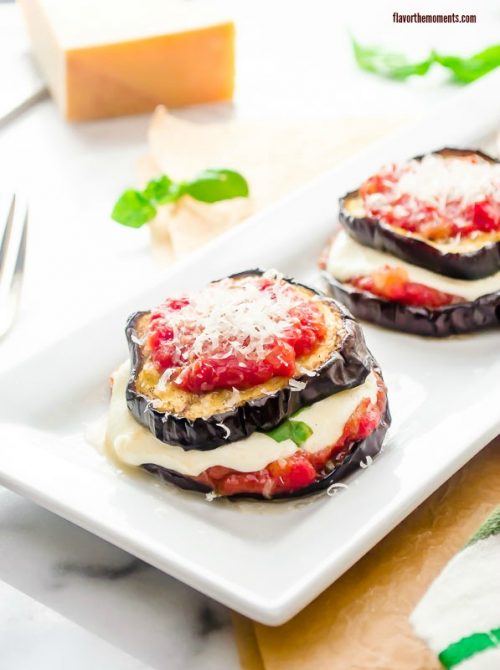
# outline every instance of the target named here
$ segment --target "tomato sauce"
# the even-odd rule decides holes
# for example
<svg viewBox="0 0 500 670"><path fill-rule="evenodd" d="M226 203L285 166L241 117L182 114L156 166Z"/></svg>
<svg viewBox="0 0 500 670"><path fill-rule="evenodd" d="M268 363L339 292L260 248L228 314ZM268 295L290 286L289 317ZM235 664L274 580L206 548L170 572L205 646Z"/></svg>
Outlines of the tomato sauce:
<svg viewBox="0 0 500 670"><path fill-rule="evenodd" d="M407 272L403 268L386 266L372 273L352 278L348 282L355 287L391 301L410 306L419 306L433 308L464 302L464 298L435 289L416 282L409 281Z"/></svg>
<svg viewBox="0 0 500 670"><path fill-rule="evenodd" d="M193 322L190 309L192 297L166 300L151 316L147 343L151 353L151 359L159 373L169 371L171 383L189 392L198 393L208 392L217 389L243 389L264 383L274 377L291 377L295 374L297 358L310 354L326 337L326 326L324 316L315 302L283 281L274 281L264 277L252 277L245 280L252 283L270 299L266 304L272 308L280 293L288 298L286 313L276 320L276 335L267 336L258 347L249 347L250 336L232 331L228 336L214 337L215 344L205 337L201 351L197 341L206 326L201 322ZM221 283L220 291L231 290Z"/></svg>
<svg viewBox="0 0 500 670"><path fill-rule="evenodd" d="M195 480L212 488L217 494L226 496L238 494L255 494L271 497L281 493L290 493L308 486L327 474L326 468L329 461L332 465L341 464L354 443L364 439L378 427L386 407L386 393L382 380L378 378L378 392L376 402L372 405L368 399L362 400L345 425L342 436L335 443L318 452L311 453L300 449L287 458L272 462L265 468L256 472L245 473L218 466L207 469Z"/></svg>
<svg viewBox="0 0 500 670"><path fill-rule="evenodd" d="M361 186L359 191L365 209L369 216L376 218L389 226L400 228L409 232L418 234L424 238L433 241L445 241L458 236L468 238L481 234L500 233L500 202L497 194L488 194L476 201L465 204L458 200L446 198L438 205L401 192L397 187L404 168L393 165L367 179Z"/></svg>

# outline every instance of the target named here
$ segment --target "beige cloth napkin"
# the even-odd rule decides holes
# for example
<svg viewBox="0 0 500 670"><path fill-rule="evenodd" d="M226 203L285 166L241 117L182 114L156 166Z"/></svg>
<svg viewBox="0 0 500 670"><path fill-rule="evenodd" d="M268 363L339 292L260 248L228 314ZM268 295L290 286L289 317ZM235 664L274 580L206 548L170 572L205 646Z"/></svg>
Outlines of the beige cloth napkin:
<svg viewBox="0 0 500 670"><path fill-rule="evenodd" d="M413 634L408 618L415 606L432 582L451 558L468 540L483 520L498 506L500 498L500 436L436 492L382 541L325 592L287 624L273 628L254 623L238 615L234 615L235 631L243 670L438 670L441 666L431 651Z"/></svg>
<svg viewBox="0 0 500 670"><path fill-rule="evenodd" d="M401 119L332 118L245 120L224 120L205 122L188 121L168 112L164 107L159 107L154 113L149 131L149 152L139 165L139 177L141 184L155 176L164 173L175 179L190 179L198 172L210 167L227 167L241 172L250 183L251 199L238 199L207 205L185 197L177 205L160 208L158 217L150 225L153 249L157 258L169 261L182 257L253 213L275 201L394 128L401 123Z"/></svg>

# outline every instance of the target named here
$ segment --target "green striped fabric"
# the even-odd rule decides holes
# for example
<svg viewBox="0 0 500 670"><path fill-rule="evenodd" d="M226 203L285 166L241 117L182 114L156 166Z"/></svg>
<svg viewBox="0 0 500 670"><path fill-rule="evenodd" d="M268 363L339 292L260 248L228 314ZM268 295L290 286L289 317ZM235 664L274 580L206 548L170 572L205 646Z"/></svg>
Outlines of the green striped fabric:
<svg viewBox="0 0 500 670"><path fill-rule="evenodd" d="M442 665L448 670L454 668L464 661L479 653L483 652L489 649L500 648L500 627L484 632L476 632L450 645L439 654L438 657ZM467 547L494 535L500 534L500 505L494 511L470 539L466 546Z"/></svg>
<svg viewBox="0 0 500 670"><path fill-rule="evenodd" d="M493 535L500 534L500 505L493 513L478 530L471 538L466 546L473 544L478 541L484 539Z"/></svg>
<svg viewBox="0 0 500 670"><path fill-rule="evenodd" d="M452 644L440 653L438 657L442 665L448 670L450 670L476 654L496 647L500 647L500 627L490 631L481 633L475 633Z"/></svg>

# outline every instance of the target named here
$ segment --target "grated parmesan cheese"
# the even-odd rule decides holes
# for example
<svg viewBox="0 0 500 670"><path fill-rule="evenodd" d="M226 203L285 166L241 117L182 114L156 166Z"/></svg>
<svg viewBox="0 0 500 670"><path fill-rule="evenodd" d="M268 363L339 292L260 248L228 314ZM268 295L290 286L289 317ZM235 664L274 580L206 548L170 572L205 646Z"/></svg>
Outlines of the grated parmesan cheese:
<svg viewBox="0 0 500 670"><path fill-rule="evenodd" d="M267 347L286 332L296 321L295 317L289 313L292 308L304 303L305 298L273 271L272 278L275 282L272 286L272 290L262 290L253 278L244 278L238 281L229 278L209 285L197 292L187 296L186 306L178 310L171 310L165 307L165 318L173 332L173 341L177 346L177 363L181 365L186 362L186 357L191 354L197 356L209 353L215 358L223 359L239 353L243 358L254 357L261 358L265 356ZM240 367L246 367L243 360Z"/></svg>
<svg viewBox="0 0 500 670"><path fill-rule="evenodd" d="M162 374L157 384L157 389L158 391L162 391L166 390L168 382L175 371L171 368L167 368Z"/></svg>
<svg viewBox="0 0 500 670"><path fill-rule="evenodd" d="M299 364L296 366L297 372L301 375L305 375L311 377L313 377L317 375L317 371L309 369Z"/></svg>
<svg viewBox="0 0 500 670"><path fill-rule="evenodd" d="M225 433L224 437L227 438L230 436L231 432L230 430L224 423L220 422L216 424L216 425L222 428L225 432Z"/></svg>
<svg viewBox="0 0 500 670"><path fill-rule="evenodd" d="M132 333L131 338L132 342L139 346L142 346L145 342L147 338L144 336L141 338L137 337L134 333Z"/></svg>
<svg viewBox="0 0 500 670"><path fill-rule="evenodd" d="M220 497L218 494L213 491L211 491L205 494L205 500L208 502L212 502L219 497Z"/></svg>
<svg viewBox="0 0 500 670"><path fill-rule="evenodd" d="M233 387L232 388L230 400L230 404L231 406L235 406L239 403L241 398L241 394L239 390L237 388Z"/></svg>
<svg viewBox="0 0 500 670"><path fill-rule="evenodd" d="M331 497L338 493L338 491L343 489L347 489L348 487L346 484L342 483L338 482L340 483L334 483L329 486L326 490L326 494L330 497Z"/></svg>
<svg viewBox="0 0 500 670"><path fill-rule="evenodd" d="M297 380L292 378L289 382L289 386L294 390L299 391L304 389L307 385L305 382Z"/></svg>
<svg viewBox="0 0 500 670"><path fill-rule="evenodd" d="M360 462L360 468L365 469L369 467L373 462L373 458L369 455L367 455L364 461L362 459Z"/></svg>
<svg viewBox="0 0 500 670"><path fill-rule="evenodd" d="M500 192L500 165L483 160L472 161L467 159L438 156L430 154L425 156L422 160L411 160L401 168L401 174L396 186L400 194L408 194L423 201L441 208L450 202L459 202L463 207Z"/></svg>

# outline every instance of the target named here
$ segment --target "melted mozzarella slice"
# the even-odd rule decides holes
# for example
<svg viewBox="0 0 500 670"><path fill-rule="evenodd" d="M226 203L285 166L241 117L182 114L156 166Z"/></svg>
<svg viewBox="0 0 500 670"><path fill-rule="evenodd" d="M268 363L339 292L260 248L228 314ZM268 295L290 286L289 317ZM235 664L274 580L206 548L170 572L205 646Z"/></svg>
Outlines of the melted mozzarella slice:
<svg viewBox="0 0 500 670"><path fill-rule="evenodd" d="M178 446L166 444L156 438L133 418L126 405L125 392L129 376L130 364L127 360L115 374L106 432L106 449L111 458L123 464L136 466L152 463L188 476L197 476L211 466L222 466L242 472L251 472L261 470L273 461L290 456L299 448L289 439L279 443L263 433L254 433L248 438L209 450L185 450ZM363 384L353 389L344 391L314 404L301 412L299 419L309 425L313 432L302 448L313 453L333 444L341 437L345 424L360 402L367 397L374 404L377 396L377 382L375 374L371 372Z"/></svg>
<svg viewBox="0 0 500 670"><path fill-rule="evenodd" d="M451 278L408 263L389 254L361 245L350 237L343 229L336 236L330 248L327 264L327 269L333 277L345 283L357 276L367 275L386 266L403 268L407 271L410 281L421 284L440 291L466 298L470 302L480 297L500 290L500 271L495 274L485 278L474 280L467 280Z"/></svg>

